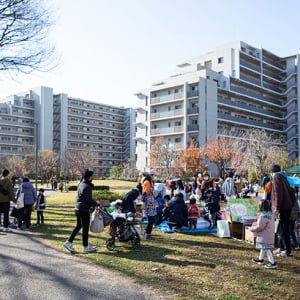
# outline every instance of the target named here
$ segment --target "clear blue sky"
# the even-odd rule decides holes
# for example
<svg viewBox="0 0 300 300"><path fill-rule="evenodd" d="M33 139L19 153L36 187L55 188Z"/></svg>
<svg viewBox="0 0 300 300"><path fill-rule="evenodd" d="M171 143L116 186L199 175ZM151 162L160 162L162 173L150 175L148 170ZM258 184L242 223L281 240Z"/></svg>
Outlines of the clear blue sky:
<svg viewBox="0 0 300 300"><path fill-rule="evenodd" d="M0 81L0 98L40 85L53 87L55 93L65 92L74 97L115 105L134 106L135 100L133 94L139 90L150 86L153 82L171 75L178 64L186 60L213 50L218 46L238 40L242 40L254 46L261 46L280 56L286 56L300 52L300 36L298 32L300 27L300 0L255 0L249 1L237 0L75 0L50 0L46 2L54 7L56 23L49 39L56 47L58 53L61 57L61 65L49 73L36 73L18 76L14 82L10 78Z"/></svg>

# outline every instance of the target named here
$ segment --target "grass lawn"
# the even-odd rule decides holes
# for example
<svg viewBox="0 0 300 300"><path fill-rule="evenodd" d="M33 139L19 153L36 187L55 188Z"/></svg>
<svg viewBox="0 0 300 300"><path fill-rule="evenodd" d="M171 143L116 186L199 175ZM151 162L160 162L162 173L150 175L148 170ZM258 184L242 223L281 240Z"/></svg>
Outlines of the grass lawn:
<svg viewBox="0 0 300 300"><path fill-rule="evenodd" d="M153 229L154 241L147 241L143 240L139 249L133 249L131 244L116 242L116 251L110 251L105 248L105 241L109 236L107 230L100 234L90 234L90 243L98 247L97 253L87 255L80 253L82 246L80 235L74 242L74 247L79 251L76 255L108 269L133 277L138 283L149 285L160 290L163 296L169 291L176 295L176 299L299 299L300 265L300 251L294 251L294 258L275 258L279 268L275 270L269 270L260 265L256 265L251 262L251 258L258 256L258 252L252 245L242 241L219 238L210 234L192 235L174 233L169 235ZM62 245L69 235L75 223L74 210L75 192L63 193L58 192L47 198L47 208L45 212L45 226L36 227L32 230L61 249L64 249ZM128 190L136 184L115 182L110 181L111 190ZM107 181L101 181L101 185L107 184Z"/></svg>

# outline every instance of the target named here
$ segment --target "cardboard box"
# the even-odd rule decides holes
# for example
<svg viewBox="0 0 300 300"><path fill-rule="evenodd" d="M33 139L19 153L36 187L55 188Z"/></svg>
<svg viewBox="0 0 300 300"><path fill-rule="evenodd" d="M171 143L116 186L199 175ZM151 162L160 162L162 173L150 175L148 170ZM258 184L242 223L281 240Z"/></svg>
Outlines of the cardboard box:
<svg viewBox="0 0 300 300"><path fill-rule="evenodd" d="M235 238L242 239L243 235L243 224L238 222L231 222L233 223L229 223L231 233L231 237Z"/></svg>
<svg viewBox="0 0 300 300"><path fill-rule="evenodd" d="M256 238L255 233L251 232L249 229L250 226L246 226L245 229L245 241L250 242L248 243L255 244L256 242Z"/></svg>

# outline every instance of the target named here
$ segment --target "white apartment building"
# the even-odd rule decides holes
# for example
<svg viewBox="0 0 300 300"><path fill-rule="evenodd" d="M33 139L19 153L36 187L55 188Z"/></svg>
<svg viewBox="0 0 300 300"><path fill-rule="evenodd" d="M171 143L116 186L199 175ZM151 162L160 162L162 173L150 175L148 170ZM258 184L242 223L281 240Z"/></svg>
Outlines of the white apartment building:
<svg viewBox="0 0 300 300"><path fill-rule="evenodd" d="M48 87L42 86L22 93L8 97L0 102L0 155L18 155L22 156L26 153L31 152L26 149L33 150L37 144L39 150L47 149L52 150L58 154L63 156L66 151L75 149L95 152L94 171L100 176L106 176L110 174L110 170L112 166L127 162L132 162L135 156L134 141L134 128L129 126L131 125L135 116L132 108L119 107L70 97L66 94L53 94L53 89Z"/></svg>
<svg viewBox="0 0 300 300"><path fill-rule="evenodd" d="M254 47L242 41L238 41L218 48L214 51L187 61L178 65L175 74L166 79L154 82L150 88L137 92L136 119L136 164L138 169L142 171L149 171L149 153L151 142L158 138L176 149L184 149L192 139L201 146L217 136L227 134L240 136L244 132L250 128L258 128L282 137L283 143L287 148L289 159L293 160L299 157L299 96L298 90L300 85L299 66L298 68L299 54L286 57L280 57L265 49Z"/></svg>

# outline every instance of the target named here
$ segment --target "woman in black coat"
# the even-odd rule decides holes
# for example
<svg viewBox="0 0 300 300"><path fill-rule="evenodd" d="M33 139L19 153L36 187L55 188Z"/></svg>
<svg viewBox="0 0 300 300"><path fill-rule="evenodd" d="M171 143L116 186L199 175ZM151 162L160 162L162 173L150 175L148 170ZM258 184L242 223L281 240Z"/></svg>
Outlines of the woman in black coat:
<svg viewBox="0 0 300 300"><path fill-rule="evenodd" d="M165 210L163 215L165 220L171 230L173 226L177 226L175 230L179 232L180 231L182 226L187 226L188 224L188 208L184 201L183 197L184 196L180 193L175 196L175 198L168 203L168 206Z"/></svg>

